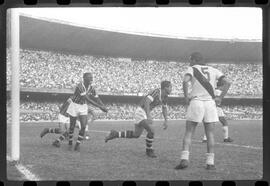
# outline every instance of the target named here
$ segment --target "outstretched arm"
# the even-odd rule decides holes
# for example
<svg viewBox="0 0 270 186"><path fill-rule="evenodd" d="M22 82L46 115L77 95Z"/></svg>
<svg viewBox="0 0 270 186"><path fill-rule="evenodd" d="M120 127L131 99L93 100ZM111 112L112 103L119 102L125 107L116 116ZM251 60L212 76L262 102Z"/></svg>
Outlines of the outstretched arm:
<svg viewBox="0 0 270 186"><path fill-rule="evenodd" d="M108 112L108 110L109 109L105 108L105 106L98 103L91 99L90 99L88 95L84 95L84 96L88 103L89 103L99 108L104 112Z"/></svg>

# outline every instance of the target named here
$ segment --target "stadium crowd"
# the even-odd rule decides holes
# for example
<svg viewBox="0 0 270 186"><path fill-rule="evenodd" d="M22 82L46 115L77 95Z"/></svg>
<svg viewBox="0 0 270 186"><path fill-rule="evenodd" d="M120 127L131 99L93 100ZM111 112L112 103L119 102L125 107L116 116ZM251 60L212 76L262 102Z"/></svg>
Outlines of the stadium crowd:
<svg viewBox="0 0 270 186"><path fill-rule="evenodd" d="M29 121L56 121L58 117L60 103L52 102L40 102L22 101L20 107L20 120L24 122ZM108 115L97 109L94 110L97 115L97 119L122 120L129 120L133 119L133 115L136 105L134 104L124 104L112 103L106 105L109 109ZM235 120L244 119L262 119L262 106L246 106L236 105L234 106L224 106L223 108L227 118ZM184 105L179 105L175 106L168 106L168 115L169 119L185 119L185 115L186 111ZM160 106L153 111L152 116L155 119L163 119ZM7 107L10 108L10 101L7 102ZM8 121L10 121L10 112L8 112Z"/></svg>
<svg viewBox="0 0 270 186"><path fill-rule="evenodd" d="M44 88L49 89L53 88L64 89L72 89L79 81L84 71L91 71L94 75L94 85L100 93L115 94L144 94L153 88L158 87L161 80L170 80L173 85L172 95L179 95L182 91L182 77L184 72L187 68L188 63L178 62L162 62L146 60L129 60L131 59L121 60L118 58L100 57L96 57L84 55L75 55L44 51L30 50L22 49L20 52L21 65L20 82L21 87L30 88ZM228 93L230 95L257 95L262 96L262 64L211 64L224 73L232 83L232 85ZM11 76L10 61L10 55L7 51L7 85L9 85Z"/></svg>

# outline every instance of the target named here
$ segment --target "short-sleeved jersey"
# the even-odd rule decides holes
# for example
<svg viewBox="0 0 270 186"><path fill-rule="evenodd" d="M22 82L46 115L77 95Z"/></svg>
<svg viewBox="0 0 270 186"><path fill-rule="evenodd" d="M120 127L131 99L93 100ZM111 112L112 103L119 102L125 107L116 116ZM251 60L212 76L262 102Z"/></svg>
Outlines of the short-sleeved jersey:
<svg viewBox="0 0 270 186"><path fill-rule="evenodd" d="M202 100L211 100L213 99L211 95L208 92L202 85L194 76L193 68L196 68L208 81L212 86L213 87L213 91L216 87L217 81L222 77L224 77L223 73L217 69L209 66L203 65L195 65L191 67L188 67L187 72L186 70L185 75L190 75L191 77L191 93L192 98Z"/></svg>
<svg viewBox="0 0 270 186"><path fill-rule="evenodd" d="M163 105L167 105L168 96L164 96L164 97L162 100L161 93L161 89L155 89L153 90L143 97L139 104L145 111L145 105L146 99L150 99L151 100L150 105L150 111L154 109L156 106Z"/></svg>
<svg viewBox="0 0 270 186"><path fill-rule="evenodd" d="M96 92L92 86L90 85L87 87L84 86L83 82L80 83L76 86L75 91L71 98L74 103L81 104L85 104L86 102L84 95L95 94L96 96Z"/></svg>

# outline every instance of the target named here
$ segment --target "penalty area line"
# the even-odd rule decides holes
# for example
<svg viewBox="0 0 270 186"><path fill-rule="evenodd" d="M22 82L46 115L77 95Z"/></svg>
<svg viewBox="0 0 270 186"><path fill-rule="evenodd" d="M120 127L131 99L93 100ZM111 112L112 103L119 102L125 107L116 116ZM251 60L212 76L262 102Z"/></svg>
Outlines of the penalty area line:
<svg viewBox="0 0 270 186"><path fill-rule="evenodd" d="M262 147L250 146L246 145L242 145L230 143L231 144L226 143L222 143L216 142L215 144L227 146L234 147L238 147L257 150L262 150ZM95 130L89 130L89 132L102 133L107 133L107 134L111 131ZM178 140L173 138L168 138L154 137L157 139L173 140ZM201 141L197 140L191 140L198 143L202 143ZM144 135L142 135L142 137L147 137Z"/></svg>
<svg viewBox="0 0 270 186"><path fill-rule="evenodd" d="M41 180L40 177L39 177L31 172L31 171L20 163L16 163L15 166L20 173L24 176L26 180L37 181ZM8 155L7 157L7 161L12 162L11 158Z"/></svg>

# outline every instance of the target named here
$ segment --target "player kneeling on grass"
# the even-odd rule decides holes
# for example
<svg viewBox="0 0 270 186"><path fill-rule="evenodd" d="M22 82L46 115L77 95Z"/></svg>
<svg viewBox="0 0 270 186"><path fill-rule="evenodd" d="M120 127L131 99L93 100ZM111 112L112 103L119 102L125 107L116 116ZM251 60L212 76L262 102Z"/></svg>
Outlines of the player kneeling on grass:
<svg viewBox="0 0 270 186"><path fill-rule="evenodd" d="M183 83L183 90L186 104L188 104L187 113L186 129L183 141L183 145L181 155L181 159L180 164L175 167L175 169L184 169L188 167L189 161L189 156L191 141L192 136L194 135L195 129L198 123L204 121L205 132L208 140L207 141L206 165L206 169L210 170L215 169L214 162L214 136L213 132L214 128L214 125L218 120L217 110L215 101L219 104L227 92L230 84L225 79L225 77L222 72L212 67L203 64L203 59L201 54L195 51L190 57L190 66L184 76ZM214 88L218 80L223 86L224 84L224 89L219 97L215 97ZM188 83L191 82L191 92L192 93L188 94Z"/></svg>
<svg viewBox="0 0 270 186"><path fill-rule="evenodd" d="M222 108L221 109L221 104L219 105L217 105L217 109L219 120L219 121L222 125L223 132L224 138L224 140L222 140L226 143L230 143L233 142L233 139L229 137L229 132L228 123L225 117L225 115ZM216 96L220 96L221 92L221 90L217 89L216 90ZM207 138L205 134L202 141L204 143L208 142L207 141Z"/></svg>
<svg viewBox="0 0 270 186"><path fill-rule="evenodd" d="M66 132L68 128L67 122L68 124L69 122L69 116L66 112L67 109L71 102L71 100L69 97L63 104L60 108L60 112L58 116L58 122L59 126L55 128L44 128L40 135L41 138L45 136L46 134L51 133L58 134L62 134L64 139L69 134Z"/></svg>
<svg viewBox="0 0 270 186"><path fill-rule="evenodd" d="M132 130L122 131L119 132L114 130L111 130L110 134L105 138L105 142L117 138L139 138L141 135L144 129L147 131L146 142L146 155L153 158L156 157L156 156L153 149L152 144L154 140L154 130L152 125L153 121L150 113L153 109L154 108L159 105L162 105L162 112L165 120L163 124L165 130L167 127L167 104L168 96L171 92L172 90L172 86L170 81L162 81L161 84L161 88L155 89L145 96L143 98L140 102L139 105L135 111L134 116L135 114L135 129L133 132Z"/></svg>
<svg viewBox="0 0 270 186"><path fill-rule="evenodd" d="M65 112L60 112L63 111L61 108L58 117L58 122L59 126L56 128L44 128L40 135L41 138L45 136L47 134L52 133L57 134L61 134L59 138L53 142L53 145L57 147L60 147L60 143L59 142L63 141L63 140L68 138L69 131L68 131L70 124L70 120L69 115ZM95 119L96 116L94 114L90 108L88 111L88 117L91 118L90 123L92 123ZM81 129L81 126L79 120L77 120L76 123L75 128ZM89 134L85 134L85 139L89 139ZM85 133L86 132L88 132L87 126Z"/></svg>

